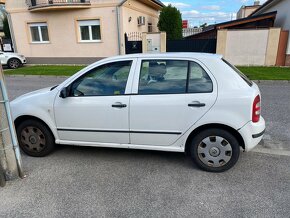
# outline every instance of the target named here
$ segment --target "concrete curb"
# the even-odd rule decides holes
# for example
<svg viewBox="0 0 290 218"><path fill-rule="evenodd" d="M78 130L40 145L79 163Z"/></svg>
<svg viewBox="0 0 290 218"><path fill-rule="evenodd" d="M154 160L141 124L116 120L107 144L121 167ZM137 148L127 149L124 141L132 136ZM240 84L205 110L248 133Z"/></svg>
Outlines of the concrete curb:
<svg viewBox="0 0 290 218"><path fill-rule="evenodd" d="M290 84L290 80L254 80L252 81L258 84L282 84L286 85Z"/></svg>
<svg viewBox="0 0 290 218"><path fill-rule="evenodd" d="M47 75L5 75L5 77L15 78L19 78L17 77L22 78L22 77L29 78L68 78L71 76L63 76Z"/></svg>

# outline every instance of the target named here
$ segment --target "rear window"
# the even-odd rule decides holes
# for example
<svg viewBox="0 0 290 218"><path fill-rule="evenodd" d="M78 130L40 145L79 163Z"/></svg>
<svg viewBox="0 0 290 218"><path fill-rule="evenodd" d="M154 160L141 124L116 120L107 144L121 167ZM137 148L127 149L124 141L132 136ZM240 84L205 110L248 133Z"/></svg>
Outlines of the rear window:
<svg viewBox="0 0 290 218"><path fill-rule="evenodd" d="M252 86L253 84L251 80L238 69L234 66L224 59L222 59L225 63L235 71L249 86Z"/></svg>

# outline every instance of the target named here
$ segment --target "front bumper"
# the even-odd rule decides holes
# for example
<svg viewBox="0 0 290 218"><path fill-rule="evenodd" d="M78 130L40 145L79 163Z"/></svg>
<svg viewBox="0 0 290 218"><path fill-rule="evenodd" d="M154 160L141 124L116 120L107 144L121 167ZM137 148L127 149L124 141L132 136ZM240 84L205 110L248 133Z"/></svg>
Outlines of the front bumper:
<svg viewBox="0 0 290 218"><path fill-rule="evenodd" d="M26 58L22 58L21 60L22 64L26 64Z"/></svg>
<svg viewBox="0 0 290 218"><path fill-rule="evenodd" d="M253 149L261 140L263 137L265 130L265 121L263 117L261 115L259 122L255 123L254 123L251 121L250 121L240 129L238 130L244 140L245 146L245 151L249 151Z"/></svg>

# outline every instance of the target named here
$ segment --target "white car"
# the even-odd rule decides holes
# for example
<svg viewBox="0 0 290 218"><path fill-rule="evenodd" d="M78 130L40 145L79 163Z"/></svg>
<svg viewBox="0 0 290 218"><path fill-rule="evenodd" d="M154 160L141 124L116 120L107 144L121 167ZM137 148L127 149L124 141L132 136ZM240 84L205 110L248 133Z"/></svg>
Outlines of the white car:
<svg viewBox="0 0 290 218"><path fill-rule="evenodd" d="M13 69L15 69L22 66L24 64L26 64L26 60L25 56L22 55L17 53L8 52L4 52L0 51L0 60L2 65L6 65L10 68Z"/></svg>
<svg viewBox="0 0 290 218"><path fill-rule="evenodd" d="M11 102L11 106L20 146L24 152L32 156L44 156L52 152L56 144L62 144L84 146L93 146L185 152L189 154L197 166L208 171L220 172L229 169L237 162L241 149L248 151L254 148L261 140L265 129L265 121L260 114L261 108L261 100L259 88L234 67L224 60L219 55L192 53L166 53L162 54L139 54L113 57L101 60L83 69L57 86L36 91L22 96Z"/></svg>

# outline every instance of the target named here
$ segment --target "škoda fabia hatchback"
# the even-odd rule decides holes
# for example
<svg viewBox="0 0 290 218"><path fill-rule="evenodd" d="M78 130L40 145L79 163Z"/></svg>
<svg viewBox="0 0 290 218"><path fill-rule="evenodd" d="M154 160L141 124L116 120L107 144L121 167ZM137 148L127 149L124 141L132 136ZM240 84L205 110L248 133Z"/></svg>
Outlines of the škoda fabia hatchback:
<svg viewBox="0 0 290 218"><path fill-rule="evenodd" d="M250 151L261 141L265 128L265 121L260 114L261 108L261 96L258 86L247 78L237 69L218 55L193 53L165 53L163 54L139 54L113 57L101 60L85 68L57 86L44 89L23 95L10 103L20 146L25 153L32 156L44 156L50 153L54 148L58 144L156 150L188 153L196 165L204 170L218 172L224 171L232 167L237 161L241 150Z"/></svg>

